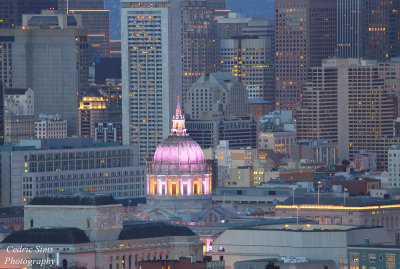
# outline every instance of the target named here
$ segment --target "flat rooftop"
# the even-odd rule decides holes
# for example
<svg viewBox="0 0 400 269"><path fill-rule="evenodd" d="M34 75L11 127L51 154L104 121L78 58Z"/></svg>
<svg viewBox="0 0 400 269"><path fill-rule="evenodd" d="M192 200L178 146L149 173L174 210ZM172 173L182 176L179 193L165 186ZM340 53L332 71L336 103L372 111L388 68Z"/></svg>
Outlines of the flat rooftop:
<svg viewBox="0 0 400 269"><path fill-rule="evenodd" d="M289 223L284 224L280 223L281 224L273 224L248 226L231 228L231 230L259 230L282 231L287 231L310 232L329 232L346 231L358 229L368 229L379 228L379 226L367 226L345 225L329 225L319 224Z"/></svg>
<svg viewBox="0 0 400 269"><path fill-rule="evenodd" d="M365 207L384 206L388 206L393 207L397 204L400 208L400 199L386 199L378 197L362 196L352 197L346 198L345 203L345 207ZM294 206L299 205L305 205L328 206L344 206L344 201L343 197L320 197L319 205L317 197L310 197L306 196L304 197L295 197ZM282 206L293 206L293 197L290 197L284 201L276 207L279 208Z"/></svg>

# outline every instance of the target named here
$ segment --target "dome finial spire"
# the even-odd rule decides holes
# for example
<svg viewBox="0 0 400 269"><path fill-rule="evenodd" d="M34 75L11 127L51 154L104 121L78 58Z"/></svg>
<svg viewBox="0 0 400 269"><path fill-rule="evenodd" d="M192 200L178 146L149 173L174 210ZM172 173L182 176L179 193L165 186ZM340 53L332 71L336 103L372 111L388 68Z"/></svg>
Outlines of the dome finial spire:
<svg viewBox="0 0 400 269"><path fill-rule="evenodd" d="M178 94L177 99L177 105L176 112L176 116L181 115L181 110L180 101L180 97Z"/></svg>
<svg viewBox="0 0 400 269"><path fill-rule="evenodd" d="M173 117L172 124L171 135L186 136L187 136L185 125L185 118L181 111L180 100L180 99L178 94L177 102L176 113Z"/></svg>

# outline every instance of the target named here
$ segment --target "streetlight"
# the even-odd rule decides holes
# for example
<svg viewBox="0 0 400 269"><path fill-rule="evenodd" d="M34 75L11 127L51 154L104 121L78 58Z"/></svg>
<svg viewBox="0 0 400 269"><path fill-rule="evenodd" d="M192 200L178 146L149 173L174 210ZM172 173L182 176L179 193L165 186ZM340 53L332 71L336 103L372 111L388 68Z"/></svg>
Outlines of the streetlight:
<svg viewBox="0 0 400 269"><path fill-rule="evenodd" d="M345 193L349 190L346 188L343 189L343 193L344 197L343 195L344 199L344 203L343 206L345 206L346 197Z"/></svg>
<svg viewBox="0 0 400 269"><path fill-rule="evenodd" d="M320 187L321 181L318 181L318 206L320 203Z"/></svg>

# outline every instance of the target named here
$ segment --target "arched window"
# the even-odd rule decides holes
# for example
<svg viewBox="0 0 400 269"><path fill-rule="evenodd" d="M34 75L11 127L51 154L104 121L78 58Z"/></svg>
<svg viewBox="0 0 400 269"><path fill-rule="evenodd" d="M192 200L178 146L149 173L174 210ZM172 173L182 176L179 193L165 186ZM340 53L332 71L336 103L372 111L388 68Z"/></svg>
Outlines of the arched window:
<svg viewBox="0 0 400 269"><path fill-rule="evenodd" d="M121 269L125 269L126 267L126 263L125 256L123 256L122 259L121 265Z"/></svg>
<svg viewBox="0 0 400 269"><path fill-rule="evenodd" d="M66 259L63 259L62 262L62 269L67 269L68 267L68 263Z"/></svg>
<svg viewBox="0 0 400 269"><path fill-rule="evenodd" d="M34 224L32 219L31 218L30 223L31 228L33 228Z"/></svg>
<svg viewBox="0 0 400 269"><path fill-rule="evenodd" d="M90 219L87 219L87 228L89 229L91 224L90 221Z"/></svg>
<svg viewBox="0 0 400 269"><path fill-rule="evenodd" d="M160 260L162 260L163 254L163 252L160 252L159 257Z"/></svg>
<svg viewBox="0 0 400 269"><path fill-rule="evenodd" d="M128 265L129 263L128 268L131 269L132 269L132 255L129 255Z"/></svg>

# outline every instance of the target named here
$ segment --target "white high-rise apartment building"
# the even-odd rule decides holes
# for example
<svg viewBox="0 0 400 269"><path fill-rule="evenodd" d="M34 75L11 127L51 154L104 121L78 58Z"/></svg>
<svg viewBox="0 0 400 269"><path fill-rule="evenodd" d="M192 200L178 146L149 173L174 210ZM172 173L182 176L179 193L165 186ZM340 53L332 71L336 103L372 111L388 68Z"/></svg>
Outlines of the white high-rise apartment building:
<svg viewBox="0 0 400 269"><path fill-rule="evenodd" d="M121 0L121 32L122 38L121 42L122 56L122 92L123 106L122 110L123 136L123 144L137 143L139 147L140 159L144 162L151 159L156 148L168 135L172 118L173 110L176 99L181 90L181 9L179 0Z"/></svg>

